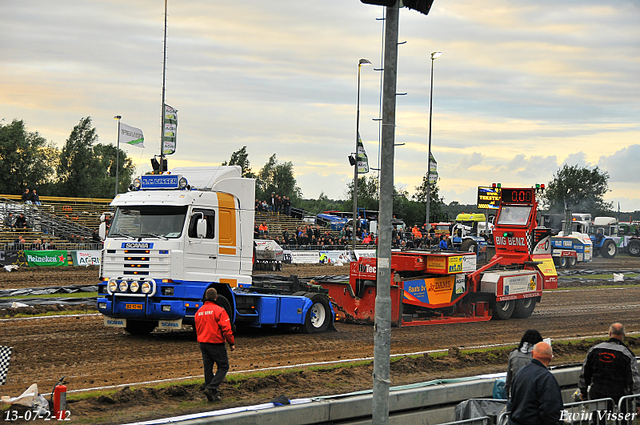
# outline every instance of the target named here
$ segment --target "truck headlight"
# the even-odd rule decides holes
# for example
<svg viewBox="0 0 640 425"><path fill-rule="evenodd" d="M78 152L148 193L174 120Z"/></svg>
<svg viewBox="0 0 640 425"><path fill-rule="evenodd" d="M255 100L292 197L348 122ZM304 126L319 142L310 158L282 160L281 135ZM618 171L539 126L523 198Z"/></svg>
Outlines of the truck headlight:
<svg viewBox="0 0 640 425"><path fill-rule="evenodd" d="M141 289L142 293L147 294L151 292L152 288L151 284L148 282L144 282L142 285Z"/></svg>
<svg viewBox="0 0 640 425"><path fill-rule="evenodd" d="M118 287L117 281L115 279L111 279L108 284L109 292L112 293L116 292Z"/></svg>
<svg viewBox="0 0 640 425"><path fill-rule="evenodd" d="M140 287L139 283L135 281L132 281L130 285L130 288L131 292L138 292L138 291Z"/></svg>
<svg viewBox="0 0 640 425"><path fill-rule="evenodd" d="M141 185L141 181L140 178L137 178L133 180L133 186L135 190L136 190L140 189Z"/></svg>
<svg viewBox="0 0 640 425"><path fill-rule="evenodd" d="M120 292L126 292L128 288L128 282L124 280L120 282L119 287Z"/></svg>
<svg viewBox="0 0 640 425"><path fill-rule="evenodd" d="M107 307L107 303L101 302L99 303L98 304L98 308L101 309L106 309Z"/></svg>
<svg viewBox="0 0 640 425"><path fill-rule="evenodd" d="M179 180L179 187L180 189L184 189L187 186L188 182L186 178L185 177L181 177Z"/></svg>

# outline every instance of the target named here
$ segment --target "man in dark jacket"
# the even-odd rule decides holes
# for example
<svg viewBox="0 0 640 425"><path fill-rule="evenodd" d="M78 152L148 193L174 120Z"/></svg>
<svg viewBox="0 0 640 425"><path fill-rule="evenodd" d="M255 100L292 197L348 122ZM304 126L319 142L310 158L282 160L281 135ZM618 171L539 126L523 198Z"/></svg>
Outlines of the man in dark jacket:
<svg viewBox="0 0 640 425"><path fill-rule="evenodd" d="M579 379L578 386L582 400L608 398L612 398L617 405L622 396L634 394L640 394L640 375L634 353L624 344L625 332L624 326L620 323L613 323L609 329L609 340L596 345L589 350L585 359Z"/></svg>
<svg viewBox="0 0 640 425"><path fill-rule="evenodd" d="M521 368L517 373L513 381L510 398L507 405L507 410L511 412L509 419L510 425L558 425L563 407L561 391L556 379L547 368L553 356L551 347L546 342L539 342L533 347L531 363Z"/></svg>
<svg viewBox="0 0 640 425"><path fill-rule="evenodd" d="M196 333L203 359L205 380L204 394L210 402L219 401L220 397L218 389L229 369L229 365L227 353L225 346L225 341L229 343L231 351L235 349L233 333L229 318L225 309L214 302L219 298L217 292L214 288L210 288L205 292L204 305L196 312L195 320ZM217 372L213 374L213 364L217 364Z"/></svg>

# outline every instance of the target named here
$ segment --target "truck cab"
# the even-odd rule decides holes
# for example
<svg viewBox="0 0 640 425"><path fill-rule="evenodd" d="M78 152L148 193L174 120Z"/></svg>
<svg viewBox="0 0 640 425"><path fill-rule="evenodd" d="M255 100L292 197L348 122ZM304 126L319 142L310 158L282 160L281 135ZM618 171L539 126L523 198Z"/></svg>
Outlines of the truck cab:
<svg viewBox="0 0 640 425"><path fill-rule="evenodd" d="M131 191L117 195L110 205L117 207L108 230L103 225L100 232L104 239L98 291L98 310L105 315L105 326L123 327L131 334L146 334L156 328L179 329L184 325L193 325L196 311L201 307L204 293L211 286L218 291L220 304L225 308L232 322L258 327L285 323L301 326L317 317L310 312L316 303L308 296L291 296L294 291L265 291L261 294L255 290L252 279L255 180L241 177L241 169L237 166L177 168L165 174L143 176L135 180ZM333 313L327 300L315 309L324 317L317 330L325 330L332 322Z"/></svg>

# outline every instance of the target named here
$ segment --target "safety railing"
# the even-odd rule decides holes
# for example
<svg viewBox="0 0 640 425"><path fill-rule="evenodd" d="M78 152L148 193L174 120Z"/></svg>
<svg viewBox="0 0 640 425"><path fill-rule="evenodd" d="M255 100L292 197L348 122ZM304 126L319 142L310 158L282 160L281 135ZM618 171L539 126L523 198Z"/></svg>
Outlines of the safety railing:
<svg viewBox="0 0 640 425"><path fill-rule="evenodd" d="M618 412L623 416L618 418L621 424L622 423L637 425L640 424L640 394L630 395L621 397L618 404Z"/></svg>
<svg viewBox="0 0 640 425"><path fill-rule="evenodd" d="M590 425L594 424L601 425L637 425L640 423L637 412L635 409L635 400L640 399L640 395L622 397L617 407L613 399L609 398L582 401L578 402L565 403L561 412L560 423L567 425ZM510 412L503 412L498 418L496 425L507 425L509 421Z"/></svg>
<svg viewBox="0 0 640 425"><path fill-rule="evenodd" d="M490 417L486 416L481 417L462 420L453 422L449 422L444 424L439 424L442 425L494 425L493 421Z"/></svg>

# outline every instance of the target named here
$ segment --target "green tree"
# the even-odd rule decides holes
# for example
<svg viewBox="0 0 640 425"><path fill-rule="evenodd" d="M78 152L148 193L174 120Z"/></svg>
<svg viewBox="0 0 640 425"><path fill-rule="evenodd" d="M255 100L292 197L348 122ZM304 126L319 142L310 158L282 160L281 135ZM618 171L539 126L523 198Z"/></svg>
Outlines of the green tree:
<svg viewBox="0 0 640 425"><path fill-rule="evenodd" d="M302 193L296 182L293 171L293 164L290 162L279 163L276 158L276 154L273 154L259 172L256 178L256 197L259 199L266 199L273 193L282 196L288 196L293 202L302 196Z"/></svg>
<svg viewBox="0 0 640 425"><path fill-rule="evenodd" d="M326 211L344 211L344 205L345 201L329 199L322 191L317 200L311 199L298 199L296 207L300 208L313 215Z"/></svg>
<svg viewBox="0 0 640 425"><path fill-rule="evenodd" d="M96 182L106 179L106 171L100 167L100 159L94 155L93 144L99 139L96 130L92 126L90 116L81 119L78 125L74 127L61 152L58 173L60 181L58 190L61 196L82 197L93 197L98 192Z"/></svg>
<svg viewBox="0 0 640 425"><path fill-rule="evenodd" d="M119 157L116 156L117 150L116 146L109 144L106 145L98 144L93 147L93 153L100 163L99 170L105 170L104 178L95 180L94 196L102 198L110 198L114 196L114 192L116 169L116 161L118 164L118 193L125 193L131 183L135 172L135 167L132 161L123 150L119 150Z"/></svg>
<svg viewBox="0 0 640 425"><path fill-rule="evenodd" d="M358 208L364 208L367 210L373 210L377 211L379 208L379 183L377 178L373 175L365 176L358 177L358 181L357 196L358 196L357 203ZM344 207L348 211L353 211L353 181L350 181L347 185Z"/></svg>
<svg viewBox="0 0 640 425"><path fill-rule="evenodd" d="M412 197L413 200L422 204L424 210L421 218L425 218L426 214L427 187L430 186L430 217L429 222L435 222L440 221L444 211L444 200L440 197L437 182L431 183L428 182L428 176L425 172L421 185L415 188L416 191ZM427 222L425 219L423 222Z"/></svg>
<svg viewBox="0 0 640 425"><path fill-rule="evenodd" d="M0 176L0 193L15 194L22 194L25 188L36 188L41 195L49 193L50 185L55 176L55 165L58 159L58 152L52 143L47 143L45 139L36 132L28 132L22 120L13 120L11 124L5 125L0 124Z"/></svg>
<svg viewBox="0 0 640 425"><path fill-rule="evenodd" d="M236 152L233 152L229 160L222 163L223 166L230 165L239 165L242 170L242 176L248 178L254 178L256 177L251 168L249 159L248 158L248 154L246 150L246 146L244 146Z"/></svg>
<svg viewBox="0 0 640 425"><path fill-rule="evenodd" d="M605 215L612 210L614 204L604 201L603 197L608 191L608 184L609 174L605 171L600 170L597 166L593 168L565 165L554 175L553 181L549 182L545 191L542 196L543 206L551 212L564 212L565 205L574 212L588 212L595 216Z"/></svg>

